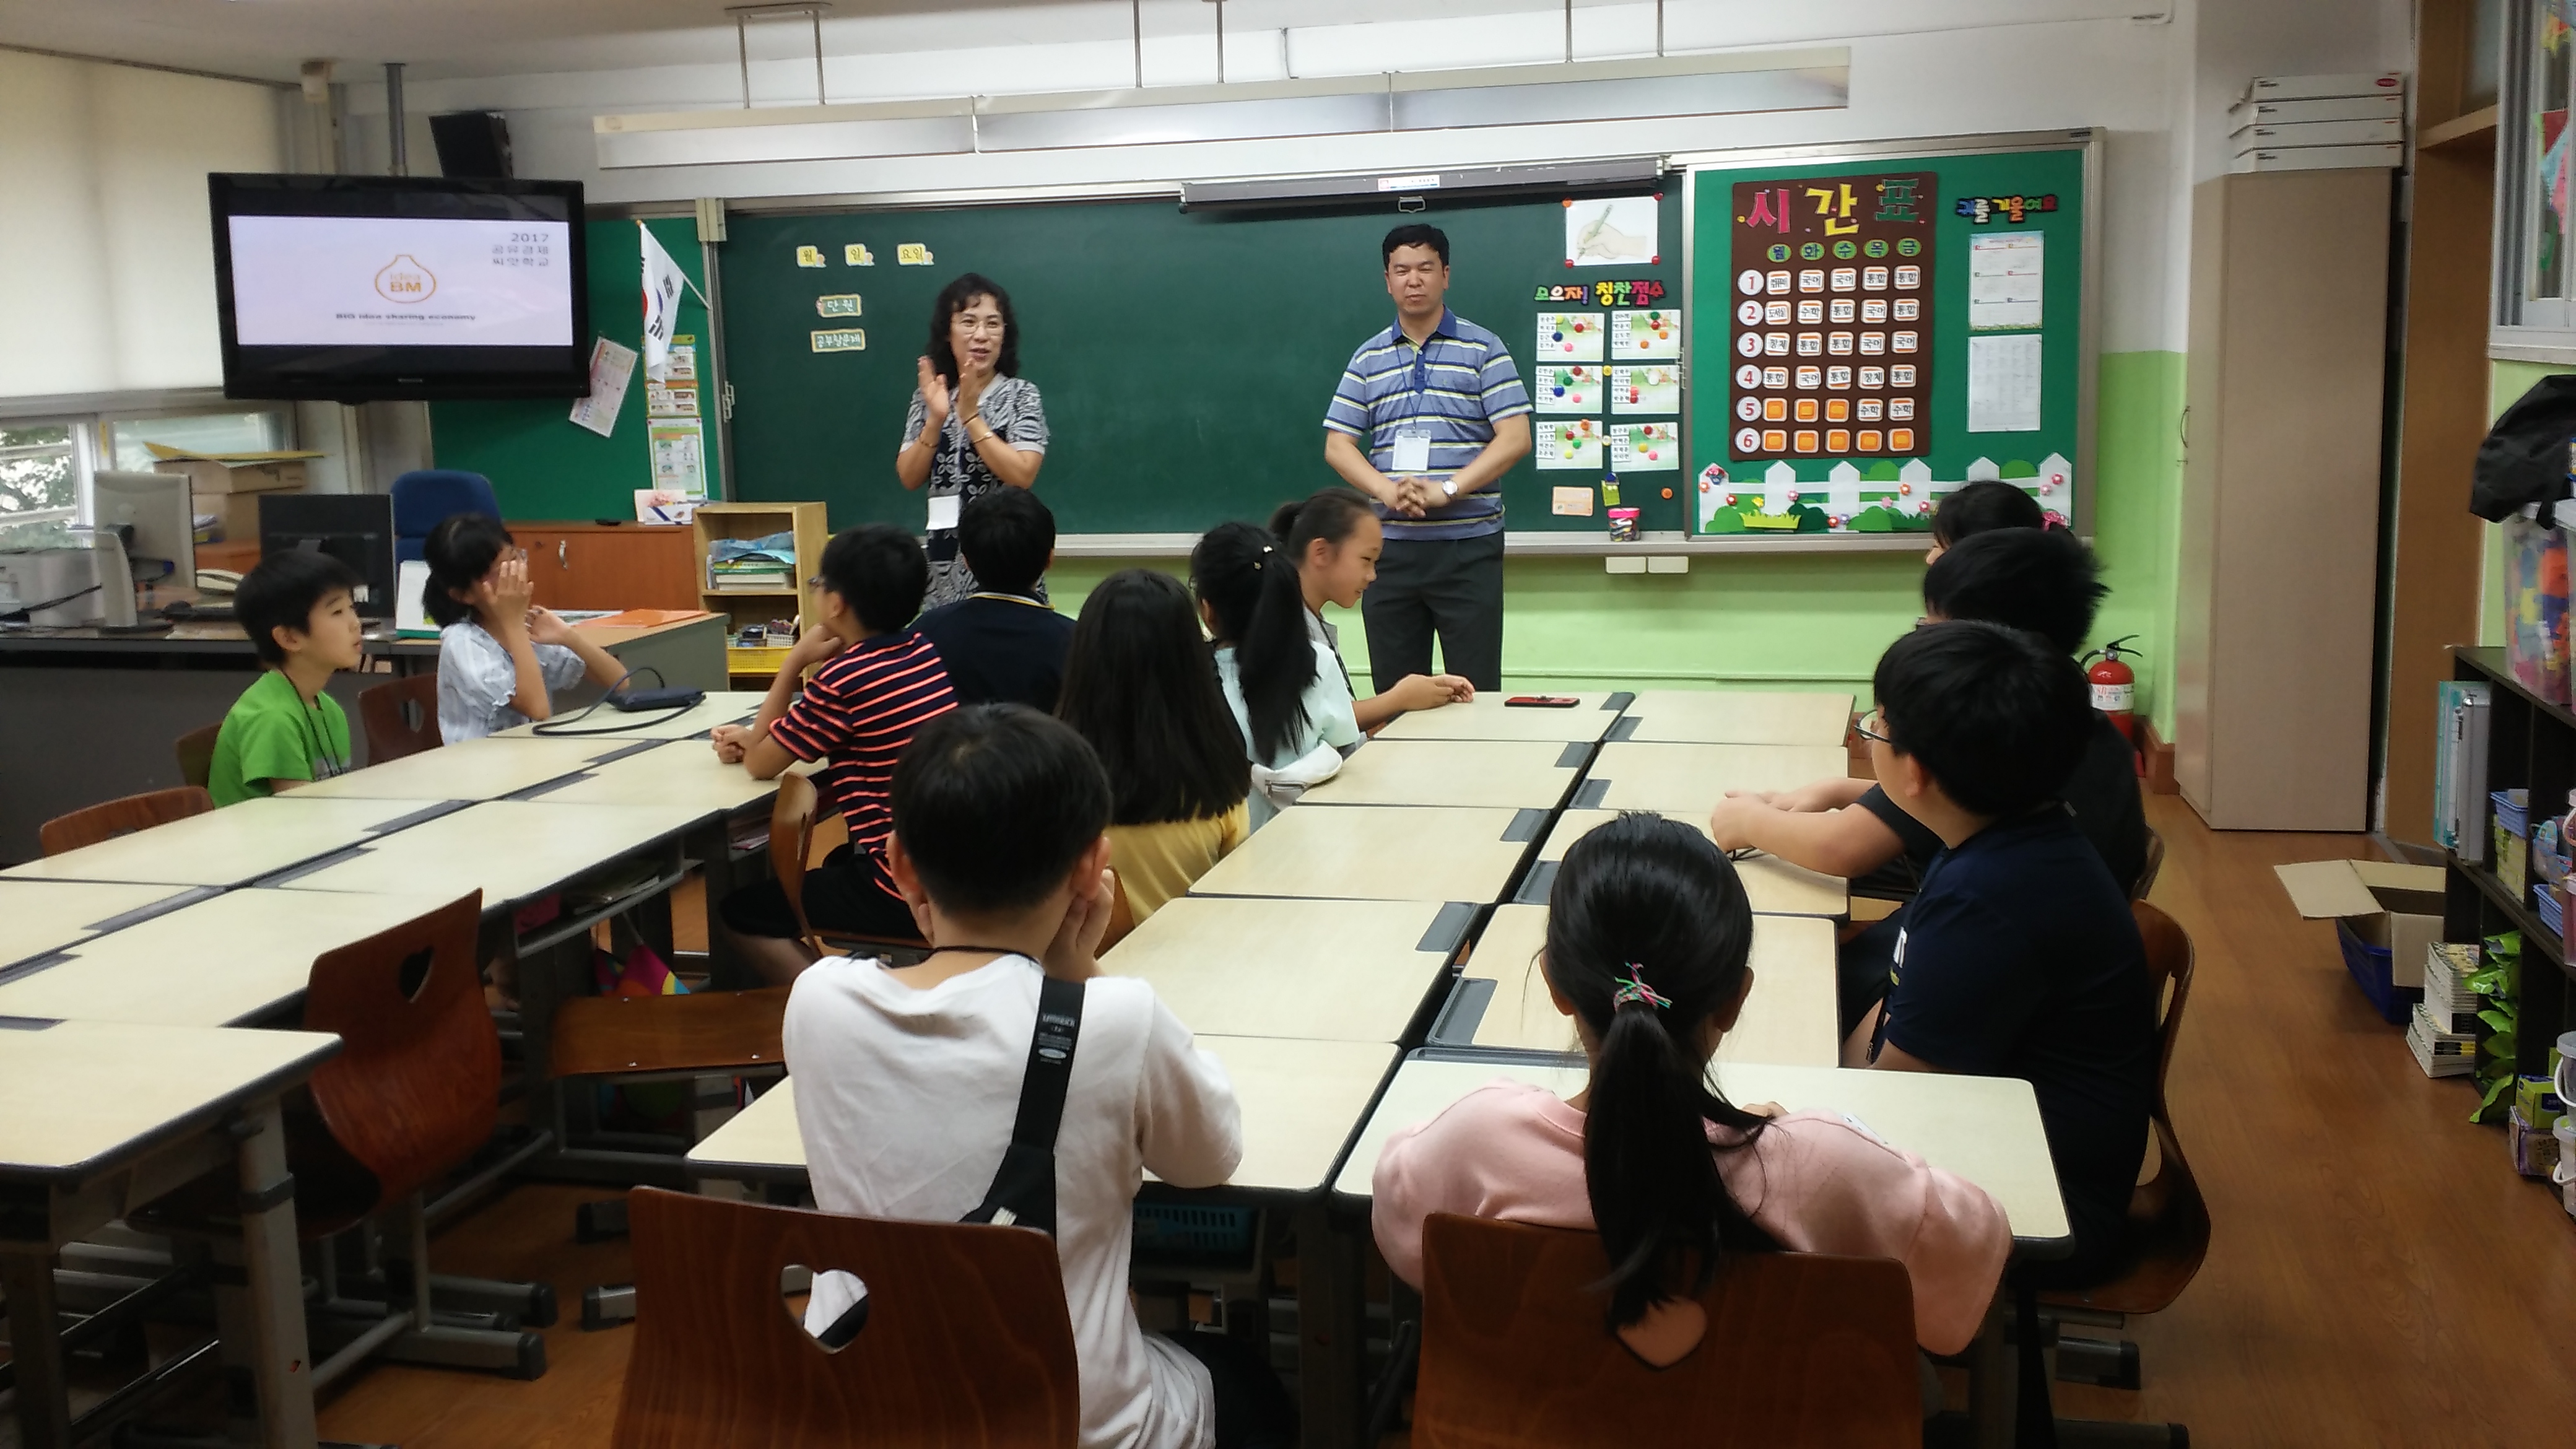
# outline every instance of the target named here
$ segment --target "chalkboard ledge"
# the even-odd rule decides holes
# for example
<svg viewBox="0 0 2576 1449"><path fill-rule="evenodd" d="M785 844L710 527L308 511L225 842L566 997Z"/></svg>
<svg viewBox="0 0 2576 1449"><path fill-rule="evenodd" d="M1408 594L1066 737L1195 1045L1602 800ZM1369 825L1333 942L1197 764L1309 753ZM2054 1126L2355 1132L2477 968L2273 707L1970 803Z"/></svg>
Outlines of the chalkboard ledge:
<svg viewBox="0 0 2576 1449"><path fill-rule="evenodd" d="M1689 538L1677 532L1651 532L1636 542L1613 542L1600 533L1585 531L1516 531L1506 533L1506 557L1603 557L1629 555L1921 553L1928 545L1928 536L1916 533L1880 534L1795 534L1774 538L1735 536ZM1068 559L1185 558L1200 536L1193 533L1105 533L1064 535L1057 541L1056 556Z"/></svg>

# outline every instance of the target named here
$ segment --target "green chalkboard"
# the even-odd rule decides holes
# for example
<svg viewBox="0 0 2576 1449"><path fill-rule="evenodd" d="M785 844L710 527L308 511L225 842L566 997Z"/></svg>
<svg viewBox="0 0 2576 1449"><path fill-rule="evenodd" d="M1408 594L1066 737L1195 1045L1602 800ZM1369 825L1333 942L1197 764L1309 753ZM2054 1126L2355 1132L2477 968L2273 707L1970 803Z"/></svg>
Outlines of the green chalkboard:
<svg viewBox="0 0 2576 1449"><path fill-rule="evenodd" d="M2087 146L2080 132L2063 144L2037 149L1909 156L1900 149L1824 163L1696 167L1690 175L1695 306L1689 322L1697 385L1689 398L1694 530L1707 533L1928 531L1931 497L1976 476L2017 482L2079 528L2088 525L2086 274ZM1831 304L1844 292L1801 290L1814 270L1839 286L1835 268L1892 268L1911 261L1928 265L1915 294L1923 313L1873 321L1738 316L1747 305ZM1746 385L1748 367L1785 371L1909 363L1927 372L1907 417L1779 417L1755 411L1775 399L1851 409L1875 393L1889 410L1898 387ZM1921 349L1907 354L1766 356L1743 351L1749 335L1809 336L1820 324L1827 339L1838 329L1919 328ZM2006 305L2010 285L1975 293L1973 270L2002 265L2006 240L2040 261L2036 304ZM1971 409L1971 374L1990 379L1989 406ZM1902 290L1849 290L1854 305L1906 295ZM1885 446L1900 425L1917 430L1916 447ZM1756 284L1755 272L1792 278L1789 291ZM1867 428L1883 443L1875 452L1851 446ZM1783 476L1795 482L1796 502L1780 508Z"/></svg>
<svg viewBox="0 0 2576 1449"><path fill-rule="evenodd" d="M569 421L570 399L434 403L431 408L432 447L437 466L481 473L491 478L506 518L534 520L633 518L633 492L654 486L648 444L643 372L640 355L610 437L603 437ZM590 316L594 332L631 348L641 349L641 249L634 220L593 217L586 227ZM693 218L646 222L686 276L703 288L705 280ZM707 311L695 295L683 294L677 334L696 338L702 391L713 397L713 339L707 329ZM705 418L709 496L720 496L720 465L713 418Z"/></svg>
<svg viewBox="0 0 2576 1449"><path fill-rule="evenodd" d="M1289 213L1183 213L1169 200L733 217L721 250L737 496L748 500L827 500L835 527L876 519L919 527L925 505L901 489L892 470L936 291L959 272L982 272L1010 291L1022 335L1021 373L1040 388L1053 440L1039 485L1065 533L1193 532L1229 518L1263 518L1274 505L1330 483L1320 421L1351 352L1394 317L1382 280L1380 239L1402 216L1392 200L1360 210ZM1542 287L1607 280L1657 280L1668 308L1681 302L1679 189L1656 209L1660 241L1649 265L1567 268L1563 197L1480 203L1434 199L1418 219L1443 227L1452 241L1452 309L1500 334L1531 381L1536 316L1575 304L1538 301ZM1598 473L1541 472L1524 460L1503 482L1511 529L1604 528L1603 517L1552 517L1552 485L1598 486ZM1677 468L1625 490L1650 527L1679 528L1683 501L1640 498L1686 479ZM861 328L865 350L816 352L814 332ZM859 295L857 319L818 314L818 297ZM926 246L931 265L899 265L899 247ZM847 265L848 246L865 246L873 265Z"/></svg>

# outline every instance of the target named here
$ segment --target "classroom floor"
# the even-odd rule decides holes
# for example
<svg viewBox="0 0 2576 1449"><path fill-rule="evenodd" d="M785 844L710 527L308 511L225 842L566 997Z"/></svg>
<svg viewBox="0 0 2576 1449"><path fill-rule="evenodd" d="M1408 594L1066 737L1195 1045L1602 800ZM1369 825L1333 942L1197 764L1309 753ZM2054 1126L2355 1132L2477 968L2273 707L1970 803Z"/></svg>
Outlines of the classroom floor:
<svg viewBox="0 0 2576 1449"><path fill-rule="evenodd" d="M2148 816L2169 846L2153 899L2182 921L2199 947L2199 971L2175 1068L2173 1102L2178 1130L2210 1202L2215 1238L2204 1270L2169 1313L2133 1323L2147 1385L2137 1394L2058 1384L2061 1415L2184 1421L2209 1445L2562 1443L2576 1420L2576 1387L2564 1354L2576 1337L2576 1228L2549 1190L2510 1173L2500 1130L2467 1124L2472 1095L2463 1081L2422 1078L2397 1030L2373 1017L2342 971L2330 925L2297 919L2268 867L2278 862L2369 853L2362 836L2213 834L2176 797L2151 797ZM326 1438L402 1443L406 1449L477 1449L497 1443L572 1449L609 1443L631 1329L586 1335L576 1326L580 1289L628 1276L624 1244L574 1245L572 1210L597 1189L527 1184L442 1232L434 1254L444 1271L553 1281L566 1307L564 1323L546 1333L551 1371L537 1383L381 1365L325 1400L320 1423Z"/></svg>

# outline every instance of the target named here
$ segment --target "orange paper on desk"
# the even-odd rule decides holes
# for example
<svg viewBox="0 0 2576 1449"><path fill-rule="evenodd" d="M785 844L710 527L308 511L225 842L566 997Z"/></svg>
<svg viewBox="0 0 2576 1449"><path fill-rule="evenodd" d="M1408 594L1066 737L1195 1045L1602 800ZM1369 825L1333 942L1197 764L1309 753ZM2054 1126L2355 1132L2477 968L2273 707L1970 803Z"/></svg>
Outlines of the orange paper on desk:
<svg viewBox="0 0 2576 1449"><path fill-rule="evenodd" d="M619 613L582 621L576 627L650 628L708 616L708 610L631 609Z"/></svg>

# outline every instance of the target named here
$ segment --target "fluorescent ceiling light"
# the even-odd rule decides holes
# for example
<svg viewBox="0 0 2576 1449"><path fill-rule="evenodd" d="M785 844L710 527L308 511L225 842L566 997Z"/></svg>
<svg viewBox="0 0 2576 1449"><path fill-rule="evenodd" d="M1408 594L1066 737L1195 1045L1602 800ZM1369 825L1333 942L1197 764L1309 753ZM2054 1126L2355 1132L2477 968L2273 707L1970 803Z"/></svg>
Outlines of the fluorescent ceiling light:
<svg viewBox="0 0 2576 1449"><path fill-rule="evenodd" d="M1841 107L1848 103L1848 49L1825 49L1460 70L1327 79L857 104L600 116L593 122L600 164L607 169L1233 141Z"/></svg>

